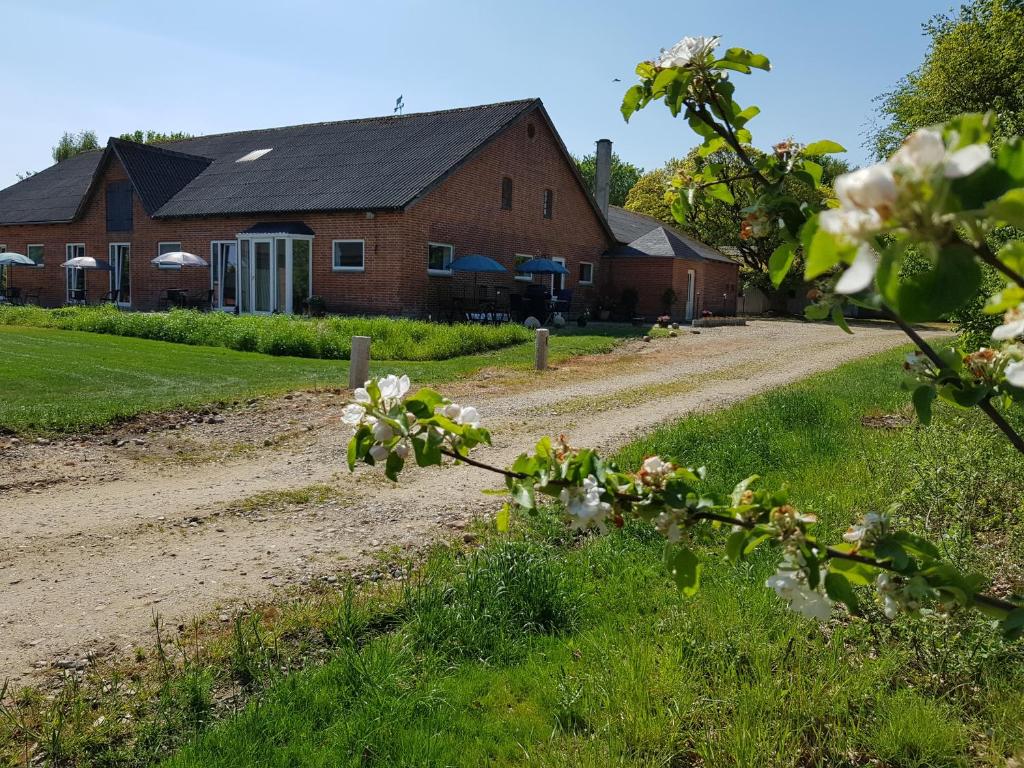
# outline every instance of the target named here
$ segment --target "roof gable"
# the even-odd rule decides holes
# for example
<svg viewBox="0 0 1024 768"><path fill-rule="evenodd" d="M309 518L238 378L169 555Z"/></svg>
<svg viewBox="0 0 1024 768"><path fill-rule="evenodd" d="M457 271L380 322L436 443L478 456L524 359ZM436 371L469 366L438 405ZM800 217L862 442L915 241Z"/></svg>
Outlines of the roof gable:
<svg viewBox="0 0 1024 768"><path fill-rule="evenodd" d="M111 139L107 145L122 164L139 197L146 212L151 216L163 205L207 168L212 161L208 158L169 150L165 148L116 139Z"/></svg>
<svg viewBox="0 0 1024 768"><path fill-rule="evenodd" d="M639 255L656 256L713 261L735 264L734 260L717 250L671 227L667 226L660 220L615 206L610 206L608 220L618 242L623 245L611 251L609 255L622 256Z"/></svg>
<svg viewBox="0 0 1024 768"><path fill-rule="evenodd" d="M104 150L95 150L69 158L32 175L7 188L0 191L0 224L20 224L62 222L69 222L75 219L79 212L104 154Z"/></svg>

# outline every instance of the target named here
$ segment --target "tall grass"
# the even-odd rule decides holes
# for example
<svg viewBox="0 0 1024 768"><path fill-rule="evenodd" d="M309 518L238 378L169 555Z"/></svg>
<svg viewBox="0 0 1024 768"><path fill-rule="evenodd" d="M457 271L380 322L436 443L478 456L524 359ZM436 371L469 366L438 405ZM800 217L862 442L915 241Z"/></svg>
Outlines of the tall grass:
<svg viewBox="0 0 1024 768"><path fill-rule="evenodd" d="M82 331L203 346L225 347L234 350L284 356L347 360L350 356L352 335L371 336L371 354L374 359L419 361L442 360L506 347L531 340L531 331L516 324L497 325L457 324L450 325L399 318L371 317L330 317L319 319L282 315L258 316L239 316L216 312L208 313L177 309L166 312L124 312L113 306L71 307L50 310L37 307L0 307L0 325L24 326Z"/></svg>

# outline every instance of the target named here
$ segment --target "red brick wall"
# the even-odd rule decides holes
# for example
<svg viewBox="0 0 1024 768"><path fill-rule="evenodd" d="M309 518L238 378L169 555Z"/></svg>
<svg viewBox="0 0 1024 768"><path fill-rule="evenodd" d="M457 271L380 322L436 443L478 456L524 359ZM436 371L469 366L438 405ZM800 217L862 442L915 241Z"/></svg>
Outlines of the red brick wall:
<svg viewBox="0 0 1024 768"><path fill-rule="evenodd" d="M602 261L604 276L602 284L604 293L618 305L623 289L634 288L638 294L637 314L652 320L665 312L663 297L667 288L671 287L676 295L676 301L672 306L670 313L674 320L681 321L685 319L686 313L689 269L694 271L694 301L693 316L698 318L705 309L717 315L734 315L736 311L736 288L738 280L738 266L725 263L656 257L625 256L621 257L605 257Z"/></svg>
<svg viewBox="0 0 1024 768"><path fill-rule="evenodd" d="M168 287L199 291L210 289L210 269L160 270L149 262L157 256L158 242L180 242L182 249L209 258L211 240L234 240L237 233L260 221L302 220L313 229L313 293L324 297L331 309L350 312L415 314L436 313L443 296L471 288L473 276L436 277L427 275L427 241L449 243L455 246L455 257L481 252L503 263L511 272L495 277L480 275L479 283L520 289L526 284L513 280L514 253L564 257L568 264L567 287L577 289L576 305L594 300L600 274L599 255L609 246L604 232L539 112L523 116L435 189L404 212L355 213L160 220L150 219L134 195L134 230L130 233L107 233L105 215L105 190L107 182L127 178L116 157L111 160L81 218L72 224L0 226L0 241L13 251L23 252L28 244L45 244L45 267L10 269L10 284L37 295L44 306L59 306L65 299L64 259L66 243L85 243L87 255L107 260L109 243L131 243L132 309L156 309L161 295ZM332 240L364 239L364 272L335 272L332 268ZM87 272L87 289L90 299L98 299L110 289L109 272ZM579 261L594 263L595 287L577 287ZM501 178L507 175L513 179L513 209L500 209ZM554 218L543 219L543 190L554 191ZM534 125L535 137L527 136L527 124Z"/></svg>

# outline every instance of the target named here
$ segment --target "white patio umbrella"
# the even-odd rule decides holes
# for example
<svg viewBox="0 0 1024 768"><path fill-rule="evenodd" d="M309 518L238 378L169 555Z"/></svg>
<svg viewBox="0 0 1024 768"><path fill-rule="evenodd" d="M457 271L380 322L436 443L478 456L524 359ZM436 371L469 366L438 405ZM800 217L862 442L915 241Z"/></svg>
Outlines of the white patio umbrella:
<svg viewBox="0 0 1024 768"><path fill-rule="evenodd" d="M68 260L62 263L62 267L86 270L114 271L113 266L106 261L94 257L80 256ZM81 300L84 304L86 300L86 292L85 283L83 283Z"/></svg>
<svg viewBox="0 0 1024 768"><path fill-rule="evenodd" d="M208 262L200 256L190 253L182 251L175 251L162 254L152 260L152 263L159 266L196 266L198 267L209 266Z"/></svg>
<svg viewBox="0 0 1024 768"><path fill-rule="evenodd" d="M34 261L26 255L13 252L0 253L0 277L3 273L3 268L18 265L35 265Z"/></svg>

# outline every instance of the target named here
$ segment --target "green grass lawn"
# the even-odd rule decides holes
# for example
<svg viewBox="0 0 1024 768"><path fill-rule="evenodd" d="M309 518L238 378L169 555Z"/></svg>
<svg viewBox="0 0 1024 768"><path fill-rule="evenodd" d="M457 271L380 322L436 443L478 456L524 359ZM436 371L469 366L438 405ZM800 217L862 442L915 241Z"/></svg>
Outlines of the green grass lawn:
<svg viewBox="0 0 1024 768"><path fill-rule="evenodd" d="M4 353L0 371L0 432L59 432L87 430L143 413L229 401L296 389L347 387L348 361L287 357L84 332L0 325L0 348ZM372 373L405 372L418 382L440 382L464 376L485 366L528 367L533 361L533 343L519 343L498 350L435 361L374 361ZM608 352L622 337L640 335L643 329L612 325L567 328L552 336L550 349L553 362L581 354Z"/></svg>
<svg viewBox="0 0 1024 768"><path fill-rule="evenodd" d="M63 724L69 761L81 764L145 764L184 738L188 742L164 764L178 768L225 766L687 766L996 766L1024 753L1024 643L1007 644L976 613L918 622L903 617L888 622L867 598L864 617L848 618L839 608L825 627L790 613L762 582L775 566L767 551L740 567L728 566L710 541L704 543L705 586L694 599L681 598L662 569L660 537L638 523L604 536L573 537L553 516L515 519L511 535L486 534L480 550L437 546L412 584L289 604L257 634L240 624L218 654L199 657L183 642L189 660L154 700L125 721L98 696L93 707L69 708ZM708 464L710 484L723 489L752 471L790 480L794 498L836 536L856 514L900 500L899 520L940 540L949 557L963 567L980 567L1021 589L1024 465L977 415L939 406L932 427L885 430L863 427L861 417L904 411L905 395L898 390L900 351L849 365L718 413L692 416L622 451L629 465L654 451L684 462ZM211 725L213 689L240 684L254 696L243 710ZM308 668L285 675L278 671L288 665Z"/></svg>

